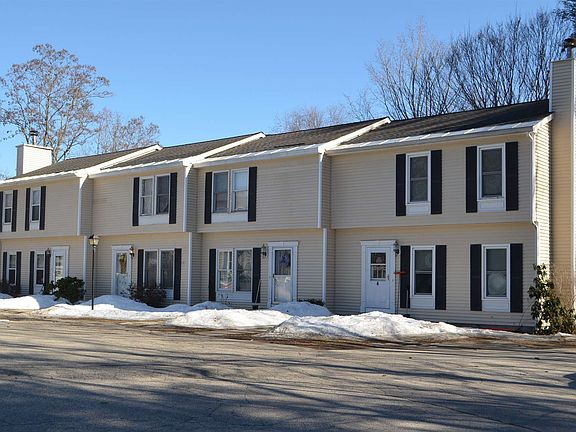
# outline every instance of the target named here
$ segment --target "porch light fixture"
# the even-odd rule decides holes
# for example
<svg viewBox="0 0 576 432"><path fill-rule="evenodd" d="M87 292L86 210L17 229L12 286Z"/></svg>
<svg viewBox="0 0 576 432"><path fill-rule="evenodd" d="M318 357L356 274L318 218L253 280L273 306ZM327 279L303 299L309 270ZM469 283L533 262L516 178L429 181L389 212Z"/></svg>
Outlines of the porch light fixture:
<svg viewBox="0 0 576 432"><path fill-rule="evenodd" d="M91 309L94 310L94 273L95 265L95 252L97 247L99 243L99 236L93 234L89 238L89 243L91 247L92 245L92 261L91 284Z"/></svg>
<svg viewBox="0 0 576 432"><path fill-rule="evenodd" d="M267 244L265 243L263 243L261 247L261 256L266 257L267 255Z"/></svg>
<svg viewBox="0 0 576 432"><path fill-rule="evenodd" d="M132 244L129 249L129 253L132 258L135 256L135 250Z"/></svg>
<svg viewBox="0 0 576 432"><path fill-rule="evenodd" d="M398 255L400 251L399 245L397 241L395 240L393 244L393 250L396 255Z"/></svg>

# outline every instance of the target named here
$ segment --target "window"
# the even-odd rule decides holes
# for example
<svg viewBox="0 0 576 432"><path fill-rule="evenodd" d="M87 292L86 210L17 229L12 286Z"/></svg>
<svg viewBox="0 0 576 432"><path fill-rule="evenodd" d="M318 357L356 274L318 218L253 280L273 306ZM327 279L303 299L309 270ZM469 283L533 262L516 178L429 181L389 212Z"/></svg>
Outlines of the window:
<svg viewBox="0 0 576 432"><path fill-rule="evenodd" d="M427 154L425 155L408 155L408 177L409 181L408 184L408 202L410 203L427 202L429 199L428 195L429 177L429 158Z"/></svg>
<svg viewBox="0 0 576 432"><path fill-rule="evenodd" d="M44 285L45 281L44 279L45 267L45 257L44 253L38 253L36 254L35 263L35 284L38 285Z"/></svg>
<svg viewBox="0 0 576 432"><path fill-rule="evenodd" d="M164 175L160 176L141 178L140 197L140 216L165 215L169 214L170 189L170 175Z"/></svg>
<svg viewBox="0 0 576 432"><path fill-rule="evenodd" d="M169 214L169 204L170 182L170 177L167 175L163 176L156 177L156 214Z"/></svg>
<svg viewBox="0 0 576 432"><path fill-rule="evenodd" d="M503 173L504 169L503 162L503 147L494 148L490 147L488 148L480 149L480 153L481 177L480 181L481 185L481 198L499 198L503 196Z"/></svg>
<svg viewBox="0 0 576 432"><path fill-rule="evenodd" d="M140 214L144 216L153 215L153 201L154 179L152 178L141 178L141 193Z"/></svg>
<svg viewBox="0 0 576 432"><path fill-rule="evenodd" d="M217 284L219 290L228 290L232 289L232 251L218 251L217 272Z"/></svg>
<svg viewBox="0 0 576 432"><path fill-rule="evenodd" d="M143 281L145 286L155 286L158 282L157 278L158 272L157 270L158 266L158 252L154 250L152 251L145 251L144 256L144 279Z"/></svg>
<svg viewBox="0 0 576 432"><path fill-rule="evenodd" d="M174 289L174 250L162 250L160 253L160 286L165 289Z"/></svg>
<svg viewBox="0 0 576 432"><path fill-rule="evenodd" d="M8 272L7 276L8 278L8 282L11 286L16 284L16 275L17 259L17 255L14 253L9 253L8 256Z"/></svg>
<svg viewBox="0 0 576 432"><path fill-rule="evenodd" d="M33 222L38 222L40 219L40 200L41 194L40 189L33 189L31 192L31 201L30 206L31 204L30 215L31 219L29 219Z"/></svg>
<svg viewBox="0 0 576 432"><path fill-rule="evenodd" d="M7 224L11 224L12 222L13 206L13 196L12 192L5 192L4 195L4 204L3 219L3 223Z"/></svg>
<svg viewBox="0 0 576 432"><path fill-rule="evenodd" d="M236 170L220 172L213 173L213 213L247 212L248 208L248 170L243 169L241 170Z"/></svg>
<svg viewBox="0 0 576 432"><path fill-rule="evenodd" d="M245 249L243 250L236 250L236 275L235 282L236 280L235 289L237 291L246 291L251 292L252 288L252 249Z"/></svg>
<svg viewBox="0 0 576 432"><path fill-rule="evenodd" d="M370 276L371 280L382 280L386 278L386 262L387 254L384 252L370 252Z"/></svg>
<svg viewBox="0 0 576 432"><path fill-rule="evenodd" d="M504 246L484 246L484 298L489 299L504 299L508 297L508 247Z"/></svg>
<svg viewBox="0 0 576 432"><path fill-rule="evenodd" d="M414 261L414 279L413 286L414 284L413 295L433 295L433 249L414 249L413 253Z"/></svg>

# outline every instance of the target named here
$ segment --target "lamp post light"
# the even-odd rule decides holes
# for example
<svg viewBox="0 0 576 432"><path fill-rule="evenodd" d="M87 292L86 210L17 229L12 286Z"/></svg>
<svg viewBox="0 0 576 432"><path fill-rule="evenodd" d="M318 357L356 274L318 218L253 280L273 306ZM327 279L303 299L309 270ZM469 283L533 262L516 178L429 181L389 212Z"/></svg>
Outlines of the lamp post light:
<svg viewBox="0 0 576 432"><path fill-rule="evenodd" d="M89 238L89 243L91 247L92 245L92 260L91 283L91 309L94 310L94 277L95 271L94 273L95 265L95 252L99 242L99 236L93 234Z"/></svg>
<svg viewBox="0 0 576 432"><path fill-rule="evenodd" d="M45 254L44 273L44 294L48 294L48 288L50 283L51 267L50 261L51 259L51 249L47 248L44 253Z"/></svg>

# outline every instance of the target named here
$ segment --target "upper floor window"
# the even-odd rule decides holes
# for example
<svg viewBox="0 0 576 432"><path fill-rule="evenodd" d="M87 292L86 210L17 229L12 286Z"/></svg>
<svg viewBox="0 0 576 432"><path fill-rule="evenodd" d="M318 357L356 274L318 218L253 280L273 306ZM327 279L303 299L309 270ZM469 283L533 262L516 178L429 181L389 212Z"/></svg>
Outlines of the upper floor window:
<svg viewBox="0 0 576 432"><path fill-rule="evenodd" d="M430 177L431 172L430 165L430 152L408 154L406 157L406 210L407 214L426 214L430 213L430 188L431 184Z"/></svg>
<svg viewBox="0 0 576 432"><path fill-rule="evenodd" d="M3 223L7 224L11 224L12 223L13 211L13 193L11 192L5 192L4 195L4 202L3 219Z"/></svg>
<svg viewBox="0 0 576 432"><path fill-rule="evenodd" d="M162 176L148 177L141 178L140 197L140 215L145 216L169 214L170 188L170 175L160 175Z"/></svg>
<svg viewBox="0 0 576 432"><path fill-rule="evenodd" d="M215 172L213 176L213 213L244 212L248 210L248 171L247 169L229 171Z"/></svg>
<svg viewBox="0 0 576 432"><path fill-rule="evenodd" d="M480 169L480 177L479 181L480 189L480 198L499 198L503 197L503 193L504 187L503 183L504 177L504 159L503 154L504 150L504 146L489 147L479 148L480 155L479 159Z"/></svg>
<svg viewBox="0 0 576 432"><path fill-rule="evenodd" d="M30 210L30 217L32 222L38 222L40 219L41 192L40 188L36 189L32 189L31 193Z"/></svg>

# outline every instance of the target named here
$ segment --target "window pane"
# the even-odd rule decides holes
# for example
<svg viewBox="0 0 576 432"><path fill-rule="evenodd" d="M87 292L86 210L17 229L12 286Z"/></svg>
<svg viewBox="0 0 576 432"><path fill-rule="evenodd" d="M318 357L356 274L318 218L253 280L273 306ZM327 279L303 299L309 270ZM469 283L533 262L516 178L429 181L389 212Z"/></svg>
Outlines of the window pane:
<svg viewBox="0 0 576 432"><path fill-rule="evenodd" d="M486 249L486 269L489 271L506 271L507 259L507 249Z"/></svg>
<svg viewBox="0 0 576 432"><path fill-rule="evenodd" d="M291 275L291 249L276 249L274 252L275 256L274 257L274 275Z"/></svg>
<svg viewBox="0 0 576 432"><path fill-rule="evenodd" d="M170 182L170 177L168 176L159 176L161 177L157 177L157 192L158 194L167 195L169 194Z"/></svg>
<svg viewBox="0 0 576 432"><path fill-rule="evenodd" d="M419 156L417 157L410 157L410 179L419 178L427 178L428 172L428 156Z"/></svg>
<svg viewBox="0 0 576 432"><path fill-rule="evenodd" d="M486 249L486 297L506 297L507 293L507 249Z"/></svg>
<svg viewBox="0 0 576 432"><path fill-rule="evenodd" d="M157 195L156 215L157 214L167 214L169 211L169 196L167 195Z"/></svg>
<svg viewBox="0 0 576 432"><path fill-rule="evenodd" d="M161 176L156 179L157 183L156 198L156 214L167 214L169 210L169 198L170 180L169 176Z"/></svg>
<svg viewBox="0 0 576 432"><path fill-rule="evenodd" d="M38 190L33 190L32 193L32 205L40 205L40 191Z"/></svg>
<svg viewBox="0 0 576 432"><path fill-rule="evenodd" d="M416 272L432 272L432 250L415 250L414 252L415 268Z"/></svg>
<svg viewBox="0 0 576 432"><path fill-rule="evenodd" d="M162 288L167 289L173 289L174 273L174 251L170 250L171 251L161 251L161 278L160 283Z"/></svg>
<svg viewBox="0 0 576 432"><path fill-rule="evenodd" d="M409 166L410 180L409 184L410 190L410 202L428 201L428 156L419 156L417 157L410 157L409 160L410 168Z"/></svg>
<svg viewBox="0 0 576 432"><path fill-rule="evenodd" d="M387 257L386 253L378 252L371 252L370 255L370 276L371 280L381 280L386 278L386 259Z"/></svg>
<svg viewBox="0 0 576 432"><path fill-rule="evenodd" d="M64 256L62 255L55 255L54 260L54 276L55 281L57 281L62 278L64 277Z"/></svg>
<svg viewBox="0 0 576 432"><path fill-rule="evenodd" d="M410 202L428 201L428 189L427 178L422 180L411 180L410 187Z"/></svg>
<svg viewBox="0 0 576 432"><path fill-rule="evenodd" d="M236 252L236 291L251 291L252 287L252 250L240 250Z"/></svg>
<svg viewBox="0 0 576 432"><path fill-rule="evenodd" d="M13 196L12 193L8 193L10 194L5 194L4 199L5 202L4 203L5 207L12 207L13 199L12 201Z"/></svg>
<svg viewBox="0 0 576 432"><path fill-rule="evenodd" d="M483 174L482 181L482 196L486 197L489 196L502 196L502 177L501 173L492 173L490 174Z"/></svg>
<svg viewBox="0 0 576 432"><path fill-rule="evenodd" d="M148 196L146 197L142 197L141 208L141 214L144 215L151 215L153 211L153 203L152 196Z"/></svg>
<svg viewBox="0 0 576 432"><path fill-rule="evenodd" d="M502 149L490 149L488 150L482 150L482 173L491 172L502 172Z"/></svg>
<svg viewBox="0 0 576 432"><path fill-rule="evenodd" d="M482 179L482 196L486 197L495 196L502 196L502 149L490 149L488 150L482 150L481 153Z"/></svg>
<svg viewBox="0 0 576 432"><path fill-rule="evenodd" d="M8 280L9 284L14 285L16 282L16 270L14 269L9 269L8 274Z"/></svg>
<svg viewBox="0 0 576 432"><path fill-rule="evenodd" d="M44 269L44 254L37 254L36 257L36 268Z"/></svg>
<svg viewBox="0 0 576 432"><path fill-rule="evenodd" d="M10 208L6 209L5 208L4 215L4 222L7 223L11 223L12 219L12 209Z"/></svg>
<svg viewBox="0 0 576 432"><path fill-rule="evenodd" d="M44 270L38 268L35 273L35 283L38 285L43 285L44 283Z"/></svg>
<svg viewBox="0 0 576 432"><path fill-rule="evenodd" d="M248 206L248 192L246 191L241 191L237 192L234 192L234 210L236 211L247 210Z"/></svg>
<svg viewBox="0 0 576 432"><path fill-rule="evenodd" d="M233 187L235 191L246 190L248 189L248 173L245 171L238 171L233 173Z"/></svg>
<svg viewBox="0 0 576 432"><path fill-rule="evenodd" d="M224 212L228 211L228 172L223 172L214 174L214 212Z"/></svg>
<svg viewBox="0 0 576 432"><path fill-rule="evenodd" d="M8 267L11 268L16 268L16 255L12 254L10 255L9 256L9 260Z"/></svg>
<svg viewBox="0 0 576 432"><path fill-rule="evenodd" d="M40 211L40 207L38 206L32 206L32 210L31 219L33 221L38 221L39 219Z"/></svg>
<svg viewBox="0 0 576 432"><path fill-rule="evenodd" d="M415 273L415 294L432 294L432 273Z"/></svg>
<svg viewBox="0 0 576 432"><path fill-rule="evenodd" d="M141 183L142 187L141 195L144 196L151 196L153 193L153 179L149 178L147 179L142 179Z"/></svg>
<svg viewBox="0 0 576 432"><path fill-rule="evenodd" d="M157 282L157 251L145 251L144 278L144 286L155 286Z"/></svg>

